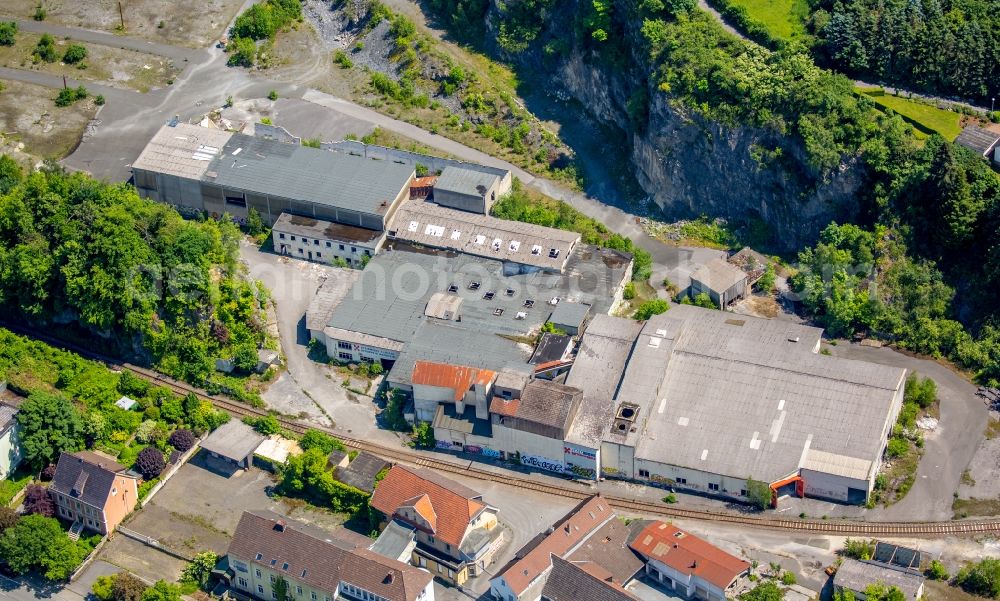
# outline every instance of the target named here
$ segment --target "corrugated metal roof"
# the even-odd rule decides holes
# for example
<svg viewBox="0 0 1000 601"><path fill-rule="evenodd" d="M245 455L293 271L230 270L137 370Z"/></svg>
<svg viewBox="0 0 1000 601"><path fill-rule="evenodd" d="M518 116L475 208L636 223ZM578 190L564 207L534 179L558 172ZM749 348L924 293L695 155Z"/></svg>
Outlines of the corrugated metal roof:
<svg viewBox="0 0 1000 601"><path fill-rule="evenodd" d="M133 168L197 180L201 180L208 170L212 159L216 157L234 134L231 132L206 128L179 122L176 126L165 125L160 128L133 163Z"/></svg>
<svg viewBox="0 0 1000 601"><path fill-rule="evenodd" d="M459 401L473 385L485 386L491 383L496 377L496 372L490 370L473 368L467 366L420 360L415 362L411 379L414 384L424 385L452 389L455 401Z"/></svg>
<svg viewBox="0 0 1000 601"><path fill-rule="evenodd" d="M701 283L712 290L721 294L747 277L745 272L726 261L720 258L715 258L700 266L691 274L691 279Z"/></svg>
<svg viewBox="0 0 1000 601"><path fill-rule="evenodd" d="M956 139L955 143L960 145L981 155L986 156L1000 141L1000 133L977 126L966 126Z"/></svg>
<svg viewBox="0 0 1000 601"><path fill-rule="evenodd" d="M205 450L235 461L241 461L250 455L266 438L259 434L248 425L237 419L231 419L209 435L200 445Z"/></svg>
<svg viewBox="0 0 1000 601"><path fill-rule="evenodd" d="M862 480L867 479L871 473L872 461L853 457L848 457L814 449L809 449L801 467L805 469Z"/></svg>
<svg viewBox="0 0 1000 601"><path fill-rule="evenodd" d="M838 568L834 578L834 586L862 593L872 584L881 583L888 586L897 588L904 593L906 599L913 600L918 598L924 582L924 576L918 572L869 561L859 561L848 558Z"/></svg>

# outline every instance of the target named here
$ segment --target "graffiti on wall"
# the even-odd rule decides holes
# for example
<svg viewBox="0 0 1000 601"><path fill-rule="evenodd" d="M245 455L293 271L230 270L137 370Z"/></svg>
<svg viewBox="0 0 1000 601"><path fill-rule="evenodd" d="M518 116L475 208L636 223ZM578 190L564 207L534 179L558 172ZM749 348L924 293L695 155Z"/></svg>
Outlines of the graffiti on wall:
<svg viewBox="0 0 1000 601"><path fill-rule="evenodd" d="M524 465L554 472L561 473L565 471L565 467L563 464L544 457L525 454L521 453L520 460L523 465Z"/></svg>

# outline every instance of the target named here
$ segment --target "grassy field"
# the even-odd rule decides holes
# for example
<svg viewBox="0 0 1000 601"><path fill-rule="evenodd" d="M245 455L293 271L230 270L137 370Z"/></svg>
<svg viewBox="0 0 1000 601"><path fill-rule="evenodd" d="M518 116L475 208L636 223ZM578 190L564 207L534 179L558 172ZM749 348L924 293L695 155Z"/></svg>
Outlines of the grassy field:
<svg viewBox="0 0 1000 601"><path fill-rule="evenodd" d="M805 20L809 15L809 6L807 0L730 0L733 5L740 6L744 8L750 18L766 27L772 36L785 40L790 40L805 35L806 31L804 25Z"/></svg>
<svg viewBox="0 0 1000 601"><path fill-rule="evenodd" d="M0 153L8 153L21 162L32 164L36 159L47 158L61 159L70 153L78 144L89 120L94 117L96 110L92 98L77 102L68 107L59 108L54 105L56 90L14 81L0 80L4 88L0 95Z"/></svg>
<svg viewBox="0 0 1000 601"><path fill-rule="evenodd" d="M41 35L19 32L14 46L0 46L0 66L16 69L37 71L57 75L62 75L83 81L92 81L124 89L132 89L142 92L166 86L179 73L170 60L163 57L129 50L57 38L55 44L60 59L70 44L78 44L87 48L87 58L77 65L66 65L59 60L49 63L35 59L33 53Z"/></svg>
<svg viewBox="0 0 1000 601"><path fill-rule="evenodd" d="M860 90L881 108L890 109L926 133L937 133L951 142L961 133L962 129L960 122L961 117L958 113L938 108L934 106L913 100L887 94L880 95L878 90Z"/></svg>

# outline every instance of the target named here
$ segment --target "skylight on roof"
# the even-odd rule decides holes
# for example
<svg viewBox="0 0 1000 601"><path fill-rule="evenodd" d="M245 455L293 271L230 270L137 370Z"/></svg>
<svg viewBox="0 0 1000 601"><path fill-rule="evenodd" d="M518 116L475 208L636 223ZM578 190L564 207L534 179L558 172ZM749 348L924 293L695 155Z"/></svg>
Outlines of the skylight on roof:
<svg viewBox="0 0 1000 601"><path fill-rule="evenodd" d="M452 240L459 240L461 236L461 231L457 230L453 230L450 236L451 241Z"/></svg>
<svg viewBox="0 0 1000 601"><path fill-rule="evenodd" d="M536 244L537 245L533 245L531 250L531 254L537 256L541 254L542 248L541 246Z"/></svg>
<svg viewBox="0 0 1000 601"><path fill-rule="evenodd" d="M475 244L480 245L484 244L486 240L486 236L484 235L476 235L475 240Z"/></svg>
<svg viewBox="0 0 1000 601"><path fill-rule="evenodd" d="M469 287L468 285L469 290L478 290L481 286L480 282L476 281L472 281L474 282L470 282Z"/></svg>
<svg viewBox="0 0 1000 601"><path fill-rule="evenodd" d="M494 309L493 314L495 316L500 316L504 313L504 309L499 307Z"/></svg>
<svg viewBox="0 0 1000 601"><path fill-rule="evenodd" d="M494 251L499 251L502 245L503 241L499 238L495 238L492 243L492 247Z"/></svg>
<svg viewBox="0 0 1000 601"><path fill-rule="evenodd" d="M425 235L430 235L434 236L439 237L443 236L444 232L444 227L432 224L428 224L425 228Z"/></svg>
<svg viewBox="0 0 1000 601"><path fill-rule="evenodd" d="M489 291L484 294L484 300L491 300L495 297L495 292L493 291Z"/></svg>
<svg viewBox="0 0 1000 601"><path fill-rule="evenodd" d="M416 232L418 228L419 224L417 221L410 221L410 222L407 228L409 232Z"/></svg>
<svg viewBox="0 0 1000 601"><path fill-rule="evenodd" d="M520 245L520 241L514 240L512 240L509 245L509 248L508 246L510 252L517 252L519 249Z"/></svg>
<svg viewBox="0 0 1000 601"><path fill-rule="evenodd" d="M515 294L515 290L511 288L507 288L505 292L506 296L511 297Z"/></svg>

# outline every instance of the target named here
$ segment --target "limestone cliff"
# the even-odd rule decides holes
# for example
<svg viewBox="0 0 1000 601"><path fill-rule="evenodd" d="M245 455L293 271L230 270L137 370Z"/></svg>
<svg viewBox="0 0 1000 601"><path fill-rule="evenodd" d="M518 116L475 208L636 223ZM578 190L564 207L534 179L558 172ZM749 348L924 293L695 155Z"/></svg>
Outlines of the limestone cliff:
<svg viewBox="0 0 1000 601"><path fill-rule="evenodd" d="M558 39L572 48L555 56L538 49L544 45L538 42L522 52L508 53L497 45L494 50L506 60L535 73L549 73L550 90L561 89L584 107L590 117L623 133L629 166L639 184L670 219L704 215L745 223L760 219L772 229L774 244L791 251L813 241L820 230L832 221L855 220L859 211L856 195L863 182L863 171L856 158L848 158L831 174L819 178L808 165L802 143L779 132L743 126L729 126L710 121L649 84L651 68L637 50L632 52L628 67L614 66L575 44L568 21L560 18L558 27L547 26L539 35L539 41ZM487 14L487 37L495 37L503 17L495 0ZM638 96L644 100L645 110L629 110L629 102ZM570 11L565 2L558 12L564 16Z"/></svg>

